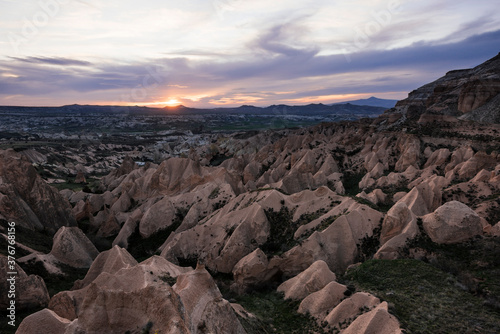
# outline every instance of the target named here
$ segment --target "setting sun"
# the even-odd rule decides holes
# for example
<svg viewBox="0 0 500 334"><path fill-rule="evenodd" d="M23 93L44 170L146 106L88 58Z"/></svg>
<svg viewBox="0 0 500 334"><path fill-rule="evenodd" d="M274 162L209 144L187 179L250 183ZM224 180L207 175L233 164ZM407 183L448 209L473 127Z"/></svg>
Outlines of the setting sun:
<svg viewBox="0 0 500 334"><path fill-rule="evenodd" d="M170 107L176 106L181 104L181 102L175 98L172 98L166 101L161 103L161 104L165 104L163 105Z"/></svg>

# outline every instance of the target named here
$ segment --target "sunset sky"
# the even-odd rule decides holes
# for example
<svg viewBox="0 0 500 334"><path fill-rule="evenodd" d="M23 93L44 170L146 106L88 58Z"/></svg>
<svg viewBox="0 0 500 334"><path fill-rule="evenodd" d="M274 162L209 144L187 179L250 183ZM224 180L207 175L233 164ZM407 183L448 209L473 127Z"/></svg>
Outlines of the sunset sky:
<svg viewBox="0 0 500 334"><path fill-rule="evenodd" d="M443 1L437 0L405 1L267 0L192 0L176 1L154 0L0 0L0 105L24 105L55 106L69 104L106 104L158 106L182 104L194 107L216 107L249 104L260 106L282 103L288 104L329 103L372 96L395 99L405 98L410 91L445 74L448 70L472 67L500 53L500 20L498 0L482 0Z"/></svg>

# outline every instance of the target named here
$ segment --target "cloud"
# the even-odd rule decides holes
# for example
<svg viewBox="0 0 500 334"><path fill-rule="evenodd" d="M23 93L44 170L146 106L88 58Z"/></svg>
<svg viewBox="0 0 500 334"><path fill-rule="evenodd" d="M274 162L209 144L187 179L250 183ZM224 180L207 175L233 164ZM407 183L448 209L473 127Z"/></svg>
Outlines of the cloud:
<svg viewBox="0 0 500 334"><path fill-rule="evenodd" d="M9 57L12 59L23 62L31 63L44 64L64 66L89 66L93 64L91 62L74 59L65 58L59 57L27 57L23 58L19 57Z"/></svg>
<svg viewBox="0 0 500 334"><path fill-rule="evenodd" d="M210 101L233 101L238 104L247 98L261 105L277 103L281 101L338 94L352 94L398 92L402 94L438 78L453 69L475 66L497 54L500 43L500 30L479 34L460 40L450 42L446 40L419 42L405 47L387 50L362 49L350 54L320 55L317 47L290 40L294 26L283 24L271 27L256 37L247 53L238 57L220 57L216 55L193 59L187 56L169 57L131 62L92 61L59 57L12 57L0 61L0 96L22 95L21 101L50 94L56 101L59 96L78 98L75 102L99 103L104 95L110 101L134 103L145 102L155 102L151 99L172 96L204 96L195 103L199 106L210 106ZM471 32L475 25L471 24L462 28ZM2 73L10 73L16 76L1 76ZM273 91L288 92L276 95Z"/></svg>

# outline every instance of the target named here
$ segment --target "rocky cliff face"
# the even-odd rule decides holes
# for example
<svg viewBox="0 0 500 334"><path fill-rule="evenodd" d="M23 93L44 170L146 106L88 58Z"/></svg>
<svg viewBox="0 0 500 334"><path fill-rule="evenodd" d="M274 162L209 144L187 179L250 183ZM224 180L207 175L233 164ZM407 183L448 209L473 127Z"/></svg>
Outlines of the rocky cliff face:
<svg viewBox="0 0 500 334"><path fill-rule="evenodd" d="M450 71L443 77L431 83L425 85L409 93L408 98L398 102L395 107L389 110L387 116L391 114L395 117L401 116L403 120L418 120L422 114L461 116L466 119L484 122L498 122L498 96L500 92L500 54L495 57L472 69Z"/></svg>

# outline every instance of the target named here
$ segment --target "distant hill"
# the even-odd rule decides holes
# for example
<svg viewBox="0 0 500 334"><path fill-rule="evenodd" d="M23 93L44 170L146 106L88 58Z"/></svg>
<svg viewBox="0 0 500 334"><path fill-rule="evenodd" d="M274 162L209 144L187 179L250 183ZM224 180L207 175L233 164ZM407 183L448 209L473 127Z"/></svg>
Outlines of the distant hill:
<svg viewBox="0 0 500 334"><path fill-rule="evenodd" d="M30 107L0 106L0 113L30 113L57 114L71 113L80 114L98 113L107 114L132 114L159 115L163 114L182 115L207 115L211 114L256 115L277 115L284 116L288 115L305 116L349 115L355 115L361 117L375 117L382 114L387 108L381 107L349 104L327 105L321 104L312 104L295 106L283 105L273 105L266 107L257 107L248 105L232 108L220 108L206 109L192 108L181 105L175 107L155 108L151 108L139 106L105 106L83 105L68 105L60 107Z"/></svg>
<svg viewBox="0 0 500 334"><path fill-rule="evenodd" d="M382 107L387 109L392 108L395 106L398 101L399 100L384 99L380 99L372 96L372 97L365 99L361 99L350 101L341 102L332 104L330 105L347 104L351 104L361 106L365 106Z"/></svg>

